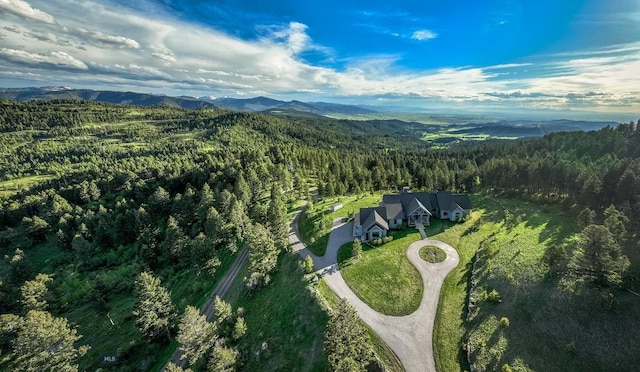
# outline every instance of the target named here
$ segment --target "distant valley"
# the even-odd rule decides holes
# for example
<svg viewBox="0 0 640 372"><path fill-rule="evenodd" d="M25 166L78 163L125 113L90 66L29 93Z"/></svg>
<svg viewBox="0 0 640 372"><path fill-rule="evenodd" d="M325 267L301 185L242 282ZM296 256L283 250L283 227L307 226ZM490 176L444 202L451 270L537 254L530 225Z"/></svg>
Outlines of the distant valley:
<svg viewBox="0 0 640 372"><path fill-rule="evenodd" d="M501 139L512 139L542 137L546 134L557 132L582 131L598 130L608 126L615 127L618 123L613 121L557 120L525 120L505 119L464 114L409 113L385 112L383 107L379 111L354 105L320 102L284 101L266 97L243 98L214 98L181 96L177 97L131 92L109 91L70 88L66 87L37 87L35 88L8 88L0 89L0 100L22 101L39 100L85 100L108 103L142 106L167 106L186 109L205 108L217 108L233 111L261 113L274 116L300 118L333 118L341 122L349 121L349 125L363 126L369 123L376 127L380 126L398 128L400 135L410 135L439 146L471 141L479 141ZM363 123L356 125L354 121Z"/></svg>

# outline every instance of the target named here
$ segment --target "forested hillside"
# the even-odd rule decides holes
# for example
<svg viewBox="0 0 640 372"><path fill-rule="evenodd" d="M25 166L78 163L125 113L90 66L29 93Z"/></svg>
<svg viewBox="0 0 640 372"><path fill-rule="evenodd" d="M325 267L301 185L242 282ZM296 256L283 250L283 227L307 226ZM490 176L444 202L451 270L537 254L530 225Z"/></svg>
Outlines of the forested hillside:
<svg viewBox="0 0 640 372"><path fill-rule="evenodd" d="M184 328L180 319L188 306L197 306L243 248L249 250L248 291L268 285L278 257L287 243L288 221L285 208L299 199L308 198L315 187L322 197L408 187L427 190L486 191L509 193L541 203L551 203L579 210L590 208L598 213L592 222L604 221L603 211L613 204L620 217L616 237L632 264L622 279L637 290L640 259L637 236L640 205L640 124L629 123L592 132L559 133L532 140L494 142L434 149L412 128L403 127L403 123L341 121L322 118L285 118L212 109L122 106L81 101L0 103L0 271L0 369L59 368L80 364L82 370L100 368L102 355L116 355L121 370L149 370L160 360L162 351ZM249 367L251 352L233 332L244 321L242 311L229 310L210 338L218 341L211 354L228 356L237 367ZM43 357L44 350L26 346L38 338L35 324L66 340L51 357ZM214 364L214 357L198 365Z"/></svg>

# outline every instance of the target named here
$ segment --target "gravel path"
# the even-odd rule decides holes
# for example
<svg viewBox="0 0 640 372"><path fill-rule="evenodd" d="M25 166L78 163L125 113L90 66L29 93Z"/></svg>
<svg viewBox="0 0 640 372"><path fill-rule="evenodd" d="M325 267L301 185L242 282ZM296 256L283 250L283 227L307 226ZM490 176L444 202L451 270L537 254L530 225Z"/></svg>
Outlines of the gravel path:
<svg viewBox="0 0 640 372"><path fill-rule="evenodd" d="M432 333L439 297L440 288L446 276L459 263L459 257L454 248L447 244L436 240L425 239L415 242L408 247L407 255L410 261L418 270L423 277L424 294L419 307L415 312L409 315L400 317L383 315L373 310L353 293L342 277L337 265L337 251L341 245L353 240L352 231L352 223L344 223L339 220L334 221L334 225L329 239L325 255L321 257L313 255L300 240L298 229L299 210L292 221L289 239L294 252L298 252L303 257L312 256L314 263L314 268L322 275L326 282L339 297L345 298L356 308L361 319L371 327L387 344L394 351L408 372L436 372L433 351ZM436 264L431 264L419 258L419 249L426 245L431 245L439 247L447 253L447 258L443 262Z"/></svg>

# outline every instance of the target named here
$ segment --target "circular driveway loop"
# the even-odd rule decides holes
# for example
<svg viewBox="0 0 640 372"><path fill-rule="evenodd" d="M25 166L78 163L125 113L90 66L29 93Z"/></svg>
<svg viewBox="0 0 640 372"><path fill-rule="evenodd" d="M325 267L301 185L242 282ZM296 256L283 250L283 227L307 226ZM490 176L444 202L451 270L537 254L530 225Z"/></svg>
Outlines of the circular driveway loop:
<svg viewBox="0 0 640 372"><path fill-rule="evenodd" d="M382 338L398 357L406 371L427 372L435 372L432 336L440 289L448 272L458 265L459 257L455 249L446 243L437 240L425 239L413 243L408 247L407 255L411 263L415 266L422 276L424 291L422 300L418 309L410 315L398 317L384 315L373 310L353 293L340 274L337 264L337 250L344 244L353 240L352 231L352 223L345 223L335 220L328 243L325 255L320 257L316 256L306 249L299 237L298 226L299 210L292 221L289 238L292 250L304 258L311 256L314 262L314 267L323 277L332 290L341 298L345 298L356 308L361 319L366 323ZM419 249L427 245L436 246L444 250L448 256L443 262L436 264L428 263L419 257Z"/></svg>

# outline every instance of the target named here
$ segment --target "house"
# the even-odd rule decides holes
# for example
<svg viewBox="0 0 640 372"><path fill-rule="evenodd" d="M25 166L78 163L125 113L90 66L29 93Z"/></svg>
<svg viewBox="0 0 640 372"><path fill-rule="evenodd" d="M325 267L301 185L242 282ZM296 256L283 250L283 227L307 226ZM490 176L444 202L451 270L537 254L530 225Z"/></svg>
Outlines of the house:
<svg viewBox="0 0 640 372"><path fill-rule="evenodd" d="M354 216L354 236L361 236L363 241L367 241L379 238L384 238L387 234L390 228L387 218L387 212L385 207L379 207L377 208L362 208L359 213Z"/></svg>
<svg viewBox="0 0 640 372"><path fill-rule="evenodd" d="M459 221L471 213L472 206L468 195L462 194L453 194L447 191L423 192L414 193L405 188L400 194L385 194L378 208L362 208L359 213L354 216L353 236L360 237L364 242L387 236L389 230L401 228L404 223L411 227L417 224L429 225L432 218L445 219L452 221Z"/></svg>

